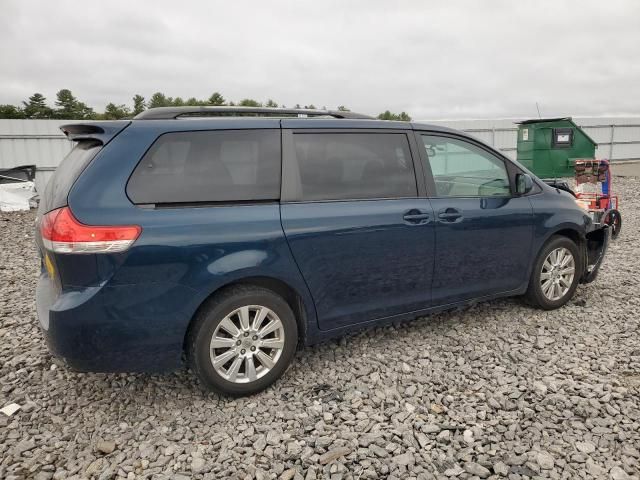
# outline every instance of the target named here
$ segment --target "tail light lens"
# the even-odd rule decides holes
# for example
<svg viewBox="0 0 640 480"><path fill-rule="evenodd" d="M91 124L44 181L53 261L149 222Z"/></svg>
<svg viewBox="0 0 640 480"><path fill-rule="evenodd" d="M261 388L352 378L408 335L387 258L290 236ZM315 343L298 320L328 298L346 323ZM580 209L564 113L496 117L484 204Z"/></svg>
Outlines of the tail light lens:
<svg viewBox="0 0 640 480"><path fill-rule="evenodd" d="M43 216L40 225L40 231L45 248L56 253L109 253L122 252L128 249L141 234L141 226L93 226L80 223L73 215L69 207L64 207L52 211Z"/></svg>

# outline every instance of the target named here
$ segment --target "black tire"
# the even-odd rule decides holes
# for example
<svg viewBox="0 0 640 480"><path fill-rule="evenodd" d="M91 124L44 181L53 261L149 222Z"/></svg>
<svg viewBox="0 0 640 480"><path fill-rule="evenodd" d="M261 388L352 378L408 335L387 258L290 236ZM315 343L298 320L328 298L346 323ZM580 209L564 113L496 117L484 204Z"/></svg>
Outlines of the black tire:
<svg viewBox="0 0 640 480"><path fill-rule="evenodd" d="M284 299L270 290L261 287L243 286L232 287L216 295L206 302L195 317L187 338L187 355L189 366L196 375L204 388L231 396L241 396L254 394L266 388L278 379L288 367L294 355L298 341L298 329L293 311ZM211 340L218 327L227 316L239 308L250 305L263 306L271 310L282 323L284 335L284 345L274 366L260 377L247 383L236 383L223 377L214 367L211 355ZM257 359L258 368L264 368ZM241 368L246 368L244 362Z"/></svg>
<svg viewBox="0 0 640 480"><path fill-rule="evenodd" d="M619 235L621 231L622 225L622 219L621 215L619 211L615 209L611 209L608 213L605 221L611 229L611 235L612 239L616 239Z"/></svg>
<svg viewBox="0 0 640 480"><path fill-rule="evenodd" d="M553 236L547 242L540 251L534 263L527 292L525 294L525 300L531 305L546 310L551 310L556 309L564 305L572 298L579 283L582 272L582 258L576 244L569 238L562 236ZM570 287L562 297L556 300L552 300L545 295L540 281L544 263L548 256L552 251L562 247L566 248L573 256L575 272Z"/></svg>

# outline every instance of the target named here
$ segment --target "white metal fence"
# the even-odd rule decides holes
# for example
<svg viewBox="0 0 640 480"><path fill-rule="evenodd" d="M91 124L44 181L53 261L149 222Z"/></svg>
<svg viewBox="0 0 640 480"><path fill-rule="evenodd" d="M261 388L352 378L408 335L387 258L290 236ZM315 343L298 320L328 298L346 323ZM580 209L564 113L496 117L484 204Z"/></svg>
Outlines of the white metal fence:
<svg viewBox="0 0 640 480"><path fill-rule="evenodd" d="M640 159L640 117L574 117L573 120L598 144L597 157L618 161L635 160ZM512 158L516 157L517 131L516 122L521 119L496 119L494 120L455 120L425 121L428 123L432 123L466 131L487 143L499 149Z"/></svg>
<svg viewBox="0 0 640 480"><path fill-rule="evenodd" d="M43 191L44 186L60 162L73 146L71 142L63 135L59 128L61 124L75 123L71 121L51 120L28 120L0 119L0 168L9 168L21 165L36 165L37 169L36 180L36 187L37 191Z"/></svg>
<svg viewBox="0 0 640 480"><path fill-rule="evenodd" d="M58 164L71 148L73 144L58 130L61 124L75 123L79 121L47 120L24 120L0 119L0 168L8 168L20 165L36 164L37 168L36 187L41 191ZM640 117L574 117L574 121L584 129L588 135L598 143L597 157L619 161L640 159ZM424 123L438 124L465 131L477 137L513 158L516 156L517 130L515 123L518 119L477 119L475 120L424 120Z"/></svg>

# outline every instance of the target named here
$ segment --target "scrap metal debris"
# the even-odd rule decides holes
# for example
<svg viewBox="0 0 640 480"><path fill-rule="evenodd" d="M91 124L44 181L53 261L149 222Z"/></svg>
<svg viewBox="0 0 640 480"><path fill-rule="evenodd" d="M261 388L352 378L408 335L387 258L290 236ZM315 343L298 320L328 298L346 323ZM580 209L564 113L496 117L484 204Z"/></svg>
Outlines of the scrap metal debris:
<svg viewBox="0 0 640 480"><path fill-rule="evenodd" d="M33 164L28 166L22 166L9 169L0 169L0 211L4 212L27 211L32 207L32 200L36 194L34 181L36 168Z"/></svg>
<svg viewBox="0 0 640 480"><path fill-rule="evenodd" d="M15 403L12 403L0 409L0 413L1 412L7 416L11 416L19 410L20 410L21 406Z"/></svg>

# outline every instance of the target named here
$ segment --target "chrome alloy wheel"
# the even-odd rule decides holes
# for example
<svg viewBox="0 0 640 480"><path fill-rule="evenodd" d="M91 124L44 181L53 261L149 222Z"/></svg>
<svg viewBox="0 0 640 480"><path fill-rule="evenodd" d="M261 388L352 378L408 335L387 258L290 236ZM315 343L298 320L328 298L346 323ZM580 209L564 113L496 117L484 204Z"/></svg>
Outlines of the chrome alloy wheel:
<svg viewBox="0 0 640 480"><path fill-rule="evenodd" d="M215 329L210 344L210 358L215 371L225 380L235 383L248 383L256 380L267 374L277 363L283 351L285 339L284 327L279 317L269 308L257 305L250 305L241 307L233 311L224 318Z"/></svg>
<svg viewBox="0 0 640 480"><path fill-rule="evenodd" d="M540 283L542 292L546 298L552 301L556 301L564 297L571 287L574 279L575 271L575 261L573 255L567 248L559 247L550 252L543 263L540 278Z"/></svg>

